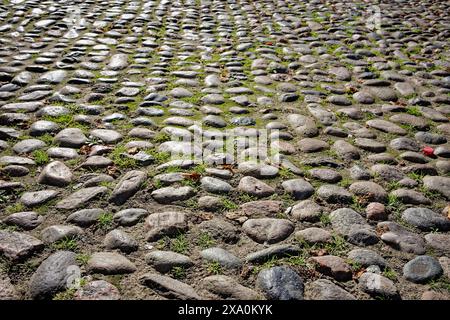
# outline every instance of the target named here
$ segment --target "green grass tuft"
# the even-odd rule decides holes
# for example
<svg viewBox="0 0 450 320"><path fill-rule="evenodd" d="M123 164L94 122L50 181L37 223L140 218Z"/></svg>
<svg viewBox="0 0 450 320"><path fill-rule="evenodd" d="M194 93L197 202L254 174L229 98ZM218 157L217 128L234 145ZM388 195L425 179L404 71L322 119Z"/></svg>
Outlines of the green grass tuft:
<svg viewBox="0 0 450 320"><path fill-rule="evenodd" d="M34 152L33 150L32 156L37 165L42 165L47 164L50 160L48 155L45 151L41 150L35 150Z"/></svg>
<svg viewBox="0 0 450 320"><path fill-rule="evenodd" d="M76 239L74 238L68 237L64 237L64 238L56 242L52 245L53 248L57 250L61 250L76 251L78 248L78 244Z"/></svg>
<svg viewBox="0 0 450 320"><path fill-rule="evenodd" d="M113 225L114 221L113 220L113 215L110 213L104 213L100 215L98 219L98 225L101 229L105 230L109 230Z"/></svg>
<svg viewBox="0 0 450 320"><path fill-rule="evenodd" d="M215 239L211 237L212 236L208 233L205 232L200 234L197 240L197 245L202 249L206 249L214 246L216 243Z"/></svg>

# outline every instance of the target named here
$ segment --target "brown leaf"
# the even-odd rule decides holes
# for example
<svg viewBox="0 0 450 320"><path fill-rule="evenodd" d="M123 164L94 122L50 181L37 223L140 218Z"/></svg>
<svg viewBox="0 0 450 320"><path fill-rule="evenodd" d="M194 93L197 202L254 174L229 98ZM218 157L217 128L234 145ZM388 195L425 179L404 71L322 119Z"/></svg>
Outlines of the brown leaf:
<svg viewBox="0 0 450 320"><path fill-rule="evenodd" d="M111 177L115 177L117 178L120 174L120 170L114 165L112 165L107 167L107 171L108 175L113 176Z"/></svg>
<svg viewBox="0 0 450 320"><path fill-rule="evenodd" d="M447 214L447 216L450 220L450 204L449 204L443 209L443 213L446 214Z"/></svg>
<svg viewBox="0 0 450 320"><path fill-rule="evenodd" d="M377 226L375 230L378 236L380 236L384 233L388 232L389 231L388 227L384 226L383 227L379 226Z"/></svg>
<svg viewBox="0 0 450 320"><path fill-rule="evenodd" d="M244 266L242 269L240 276L244 279L247 279L251 274L252 268L251 268L248 266Z"/></svg>
<svg viewBox="0 0 450 320"><path fill-rule="evenodd" d="M191 222L195 224L198 224L204 221L213 219L214 217L215 216L211 213L199 212L201 213L194 214L190 219Z"/></svg>
<svg viewBox="0 0 450 320"><path fill-rule="evenodd" d="M232 172L233 174L235 173L232 165L230 164L223 164L222 167L222 169L228 170Z"/></svg>
<svg viewBox="0 0 450 320"><path fill-rule="evenodd" d="M200 174L196 172L191 172L193 173L183 173L183 176L187 179L195 181L199 181L201 178L201 174Z"/></svg>
<svg viewBox="0 0 450 320"><path fill-rule="evenodd" d="M80 149L80 153L84 155L86 155L90 154L92 148L90 147L92 146L87 145L83 145Z"/></svg>
<svg viewBox="0 0 450 320"><path fill-rule="evenodd" d="M363 273L364 274L366 270L366 268L365 270L364 268L360 270L355 273L354 272L353 279L357 279L361 277Z"/></svg>

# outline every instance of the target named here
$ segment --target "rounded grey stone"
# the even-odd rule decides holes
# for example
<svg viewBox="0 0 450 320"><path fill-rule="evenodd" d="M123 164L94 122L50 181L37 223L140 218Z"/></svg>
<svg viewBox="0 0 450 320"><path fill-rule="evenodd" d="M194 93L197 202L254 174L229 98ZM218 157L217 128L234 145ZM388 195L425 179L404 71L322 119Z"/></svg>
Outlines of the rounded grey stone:
<svg viewBox="0 0 450 320"><path fill-rule="evenodd" d="M267 299L274 300L303 300L303 295L304 287L302 278L293 270L285 266L277 266L272 268L263 270L258 274L256 282L258 287L263 291Z"/></svg>
<svg viewBox="0 0 450 320"><path fill-rule="evenodd" d="M227 251L221 248L215 247L211 248L209 248L204 250L200 252L200 256L206 260L208 261L217 262L222 266L226 268L239 268L242 266L242 262L239 258Z"/></svg>
<svg viewBox="0 0 450 320"><path fill-rule="evenodd" d="M443 270L439 262L435 258L428 256L424 255L422 256L418 256L406 263L403 268L403 276L409 281L416 283L423 283L428 281L441 275Z"/></svg>

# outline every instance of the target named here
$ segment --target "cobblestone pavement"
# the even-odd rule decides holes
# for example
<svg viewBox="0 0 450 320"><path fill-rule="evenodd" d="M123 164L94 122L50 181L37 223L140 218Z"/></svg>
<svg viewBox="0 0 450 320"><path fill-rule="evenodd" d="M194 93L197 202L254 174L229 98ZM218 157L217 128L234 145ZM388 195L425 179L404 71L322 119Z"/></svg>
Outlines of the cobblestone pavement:
<svg viewBox="0 0 450 320"><path fill-rule="evenodd" d="M376 1L220 0L149 1L135 0L71 1L2 0L0 12L0 299L449 299L450 200L450 103L449 6L444 0Z"/></svg>

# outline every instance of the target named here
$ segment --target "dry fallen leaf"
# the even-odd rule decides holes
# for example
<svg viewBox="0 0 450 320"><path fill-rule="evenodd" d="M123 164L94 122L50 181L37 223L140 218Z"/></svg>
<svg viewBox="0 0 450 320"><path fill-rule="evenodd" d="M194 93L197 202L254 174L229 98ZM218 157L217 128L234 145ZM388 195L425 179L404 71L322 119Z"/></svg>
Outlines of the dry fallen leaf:
<svg viewBox="0 0 450 320"><path fill-rule="evenodd" d="M407 106L407 103L403 101L399 101L401 100L398 101L394 104L402 106Z"/></svg>
<svg viewBox="0 0 450 320"><path fill-rule="evenodd" d="M222 167L222 169L229 170L230 172L234 174L235 173L232 165L230 164L223 164Z"/></svg>
<svg viewBox="0 0 450 320"><path fill-rule="evenodd" d="M107 167L107 171L108 175L115 177L118 177L120 174L120 170L114 165L112 165Z"/></svg>
<svg viewBox="0 0 450 320"><path fill-rule="evenodd" d="M450 204L449 204L442 210L444 211L442 211L444 215L448 215L447 216L450 220Z"/></svg>
<svg viewBox="0 0 450 320"><path fill-rule="evenodd" d="M183 173L183 176L188 179L194 181L199 181L201 177L201 174L194 172L190 173Z"/></svg>
<svg viewBox="0 0 450 320"><path fill-rule="evenodd" d="M90 147L92 146L87 145L83 145L80 149L80 153L84 155L86 155L90 154L92 148Z"/></svg>
<svg viewBox="0 0 450 320"><path fill-rule="evenodd" d="M385 233L389 231L389 228L385 226L377 226L375 230L378 236L380 236Z"/></svg>
<svg viewBox="0 0 450 320"><path fill-rule="evenodd" d="M364 268L360 270L355 273L354 272L353 279L357 279L361 277L363 273L364 274L366 270L366 268L365 270Z"/></svg>

